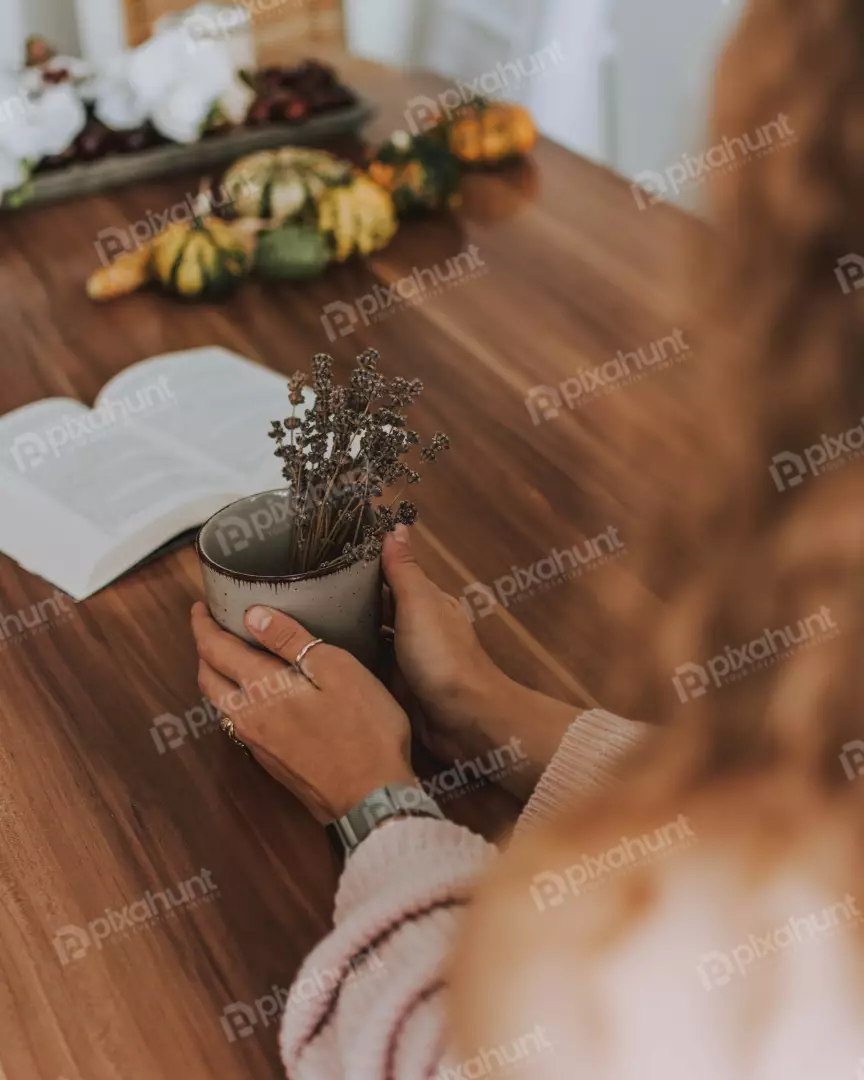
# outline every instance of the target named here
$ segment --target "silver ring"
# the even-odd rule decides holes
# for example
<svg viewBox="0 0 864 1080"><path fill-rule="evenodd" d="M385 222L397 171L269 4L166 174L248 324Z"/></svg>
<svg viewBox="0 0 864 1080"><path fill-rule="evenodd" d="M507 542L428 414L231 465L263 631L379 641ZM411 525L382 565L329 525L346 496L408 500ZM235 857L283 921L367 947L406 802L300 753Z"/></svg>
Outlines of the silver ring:
<svg viewBox="0 0 864 1080"><path fill-rule="evenodd" d="M324 643L323 639L317 638L306 644L296 658L294 662L295 668L310 682L317 688L317 684L312 676L303 668L302 663L309 652L317 646Z"/></svg>

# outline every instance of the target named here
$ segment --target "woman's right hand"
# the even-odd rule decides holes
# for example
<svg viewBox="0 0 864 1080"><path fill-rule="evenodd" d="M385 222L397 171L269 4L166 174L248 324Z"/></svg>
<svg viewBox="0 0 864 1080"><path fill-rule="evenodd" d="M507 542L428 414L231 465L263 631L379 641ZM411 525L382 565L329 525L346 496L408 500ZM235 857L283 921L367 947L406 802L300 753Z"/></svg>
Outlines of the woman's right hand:
<svg viewBox="0 0 864 1080"><path fill-rule="evenodd" d="M445 593L426 576L414 558L409 529L403 525L386 537L383 556L385 574L393 596L395 608L395 647L398 666L409 688L422 708L426 723L419 733L425 745L437 757L450 761L482 753L492 745L486 722L500 695L501 685L509 681L485 652L468 617L457 599Z"/></svg>
<svg viewBox="0 0 864 1080"><path fill-rule="evenodd" d="M402 526L386 537L383 556L384 570L395 601L395 648L398 667L422 711L417 734L435 756L448 762L468 760L511 744L521 753L525 765L501 782L517 796L527 798L554 755L569 725L578 717L579 709L516 684L497 667L483 648L468 617L458 600L445 593L427 577L414 558L409 529Z"/></svg>

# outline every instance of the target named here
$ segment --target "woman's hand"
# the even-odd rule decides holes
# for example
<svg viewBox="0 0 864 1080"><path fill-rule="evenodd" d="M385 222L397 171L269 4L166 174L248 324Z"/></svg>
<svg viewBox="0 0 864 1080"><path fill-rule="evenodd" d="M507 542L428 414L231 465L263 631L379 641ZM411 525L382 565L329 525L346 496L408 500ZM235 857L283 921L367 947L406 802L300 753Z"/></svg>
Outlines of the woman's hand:
<svg viewBox="0 0 864 1080"><path fill-rule="evenodd" d="M246 614L246 628L272 656L257 650L219 628L200 601L192 608L192 627L200 660L199 687L215 706L234 722L236 734L270 773L294 793L322 824L341 817L373 791L391 783L417 783L410 764L410 729L408 718L383 685L349 653L325 644L318 645L304 656L302 666L309 679L291 666L312 635L290 617L268 608L254 607Z"/></svg>
<svg viewBox="0 0 864 1080"><path fill-rule="evenodd" d="M486 654L470 621L457 600L441 591L425 574L414 559L409 530L403 526L386 538L383 557L385 573L395 600L395 650L399 668L422 709L418 734L431 753L446 761L467 760L517 742L525 764L501 780L502 785L521 798L528 798L557 750L568 726L577 718L580 710L517 684L505 675Z"/></svg>
<svg viewBox="0 0 864 1080"><path fill-rule="evenodd" d="M445 593L427 577L415 560L408 527L400 526L385 538L383 561L385 574L394 599L395 652L399 669L423 711L421 739L434 755L448 761L482 752L491 747L486 722L501 685L509 681L485 652L469 619L457 599Z"/></svg>

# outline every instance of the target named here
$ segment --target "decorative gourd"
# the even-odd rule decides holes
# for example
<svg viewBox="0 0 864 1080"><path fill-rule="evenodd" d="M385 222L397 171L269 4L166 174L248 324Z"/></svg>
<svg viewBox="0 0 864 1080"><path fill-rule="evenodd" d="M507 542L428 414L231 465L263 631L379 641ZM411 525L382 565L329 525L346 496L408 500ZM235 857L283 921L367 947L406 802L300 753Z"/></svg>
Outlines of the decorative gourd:
<svg viewBox="0 0 864 1080"><path fill-rule="evenodd" d="M318 225L320 230L332 243L335 261L343 262L355 254L367 255L386 247L398 230L398 223L394 201L390 194L364 174L357 172L347 186L329 188L320 200Z"/></svg>
<svg viewBox="0 0 864 1080"><path fill-rule="evenodd" d="M413 137L405 131L398 131L375 152L368 166L369 177L376 183L392 194L399 216L405 216L459 206L458 191L462 175L461 165L437 136L425 134Z"/></svg>
<svg viewBox="0 0 864 1080"><path fill-rule="evenodd" d="M301 214L310 202L317 203L329 188L350 182L353 166L326 152L298 147L285 147L277 150L259 152L240 159L228 170L223 180L224 191L237 216L279 221L290 220Z"/></svg>
<svg viewBox="0 0 864 1080"><path fill-rule="evenodd" d="M132 252L124 253L107 266L100 268L91 275L87 282L86 289L89 298L96 301L107 301L133 292L148 282L150 277L151 244L146 244Z"/></svg>
<svg viewBox="0 0 864 1080"><path fill-rule="evenodd" d="M277 280L305 280L316 277L323 273L332 258L332 249L326 238L313 224L283 224L276 228L265 231L260 234L255 255L255 270L265 278Z"/></svg>
<svg viewBox="0 0 864 1080"><path fill-rule="evenodd" d="M224 295L250 272L251 261L248 243L225 221L212 217L197 217L190 222L172 224L153 240L151 269L154 277L166 289L186 299L214 299Z"/></svg>
<svg viewBox="0 0 864 1080"><path fill-rule="evenodd" d="M509 158L522 157L531 152L536 144L538 135L532 116L527 110L520 106L476 100L460 109L451 121L442 125L450 150L460 161L471 164L497 164Z"/></svg>

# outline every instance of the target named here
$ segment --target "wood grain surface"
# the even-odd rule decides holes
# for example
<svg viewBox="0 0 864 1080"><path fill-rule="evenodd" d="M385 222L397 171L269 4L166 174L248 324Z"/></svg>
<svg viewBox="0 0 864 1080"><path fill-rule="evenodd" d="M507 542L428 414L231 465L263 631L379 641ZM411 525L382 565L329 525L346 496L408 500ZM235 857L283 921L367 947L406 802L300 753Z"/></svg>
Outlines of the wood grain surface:
<svg viewBox="0 0 864 1080"><path fill-rule="evenodd" d="M344 22L341 0L247 0L243 5L250 13L259 53L274 48L284 49L302 44L306 48L323 41L342 41L344 34ZM124 0L128 44L139 45L151 36L155 24L160 17L185 10L192 5L183 0Z"/></svg>
<svg viewBox="0 0 864 1080"><path fill-rule="evenodd" d="M367 263L352 262L305 286L250 283L222 306L184 306L154 292L98 307L85 300L84 281L98 263L98 233L159 214L198 187L194 174L22 213L0 220L0 413L48 396L70 396L90 404L106 380L136 361L167 351L217 342L287 375L320 350L332 351L342 372L363 347L379 348L388 372L420 377L426 385L416 423L451 434L454 450L424 481L416 542L421 560L435 580L457 595L477 581L488 585L618 526L625 552L575 578L523 590L476 624L494 658L519 680L579 705L592 704L606 655L604 597L616 575L630 574L618 448L607 427L612 394L592 396L535 425L525 399L532 387L557 384L673 332L669 270L688 221L663 205L641 211L626 181L549 143L542 143L531 161L467 180L463 212L406 226L389 249ZM319 829L299 805L209 724L204 729L187 613L202 589L194 552L187 548L147 566L26 636L0 639L0 1065L8 1080L262 1079L281 1075L271 1003L328 927L338 873ZM482 263L477 273L415 303L395 302L374 321L330 342L322 319L326 304L348 303L410 274L443 264L472 245ZM409 100L439 90L438 81L345 61L344 76L382 109L377 135L404 125ZM451 816L493 836L513 818L514 806L489 789L447 803ZM616 408L650 424L653 398L669 394L686 364L613 389ZM7 616L53 595L52 587L0 557L0 612ZM167 713L185 720L187 738L160 753L153 722ZM153 894L185 884L196 898L165 913ZM89 928L90 940L62 958L64 927Z"/></svg>

